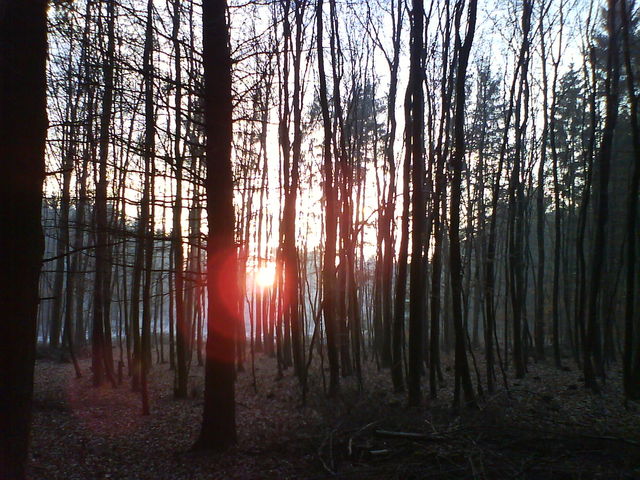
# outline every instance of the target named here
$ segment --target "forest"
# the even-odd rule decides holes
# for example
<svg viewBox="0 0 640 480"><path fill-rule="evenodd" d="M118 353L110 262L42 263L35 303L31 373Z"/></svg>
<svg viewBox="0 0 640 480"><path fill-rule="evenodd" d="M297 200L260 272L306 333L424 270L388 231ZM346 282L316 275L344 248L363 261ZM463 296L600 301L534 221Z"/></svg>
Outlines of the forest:
<svg viewBox="0 0 640 480"><path fill-rule="evenodd" d="M640 479L640 111L640 3L625 0L0 0L0 480L108 479Z"/></svg>

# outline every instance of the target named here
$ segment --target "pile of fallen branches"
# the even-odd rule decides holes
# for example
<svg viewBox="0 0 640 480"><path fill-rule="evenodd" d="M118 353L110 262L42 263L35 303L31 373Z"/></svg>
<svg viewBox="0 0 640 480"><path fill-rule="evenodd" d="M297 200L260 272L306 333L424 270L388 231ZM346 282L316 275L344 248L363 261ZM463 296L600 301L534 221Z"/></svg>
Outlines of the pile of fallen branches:
<svg viewBox="0 0 640 480"><path fill-rule="evenodd" d="M356 478L435 478L446 479L549 478L577 479L586 478L638 478L640 474L640 443L634 439L573 432L563 428L540 428L531 426L479 423L432 431L402 431L379 428L376 421L355 430L333 429L326 434L317 453L323 466L329 476Z"/></svg>

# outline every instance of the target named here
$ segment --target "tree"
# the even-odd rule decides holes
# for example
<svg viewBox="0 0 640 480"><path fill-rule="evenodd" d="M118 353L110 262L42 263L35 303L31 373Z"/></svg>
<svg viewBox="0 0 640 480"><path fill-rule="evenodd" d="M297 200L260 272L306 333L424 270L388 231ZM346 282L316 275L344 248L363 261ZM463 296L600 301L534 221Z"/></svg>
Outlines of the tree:
<svg viewBox="0 0 640 480"><path fill-rule="evenodd" d="M537 218L536 223L536 231L538 262L538 267L536 275L536 289L534 330L535 348L537 357L542 359L545 355L544 348L544 334L545 330L544 313L544 302L545 298L544 291L545 265L545 233L544 176L547 158L547 139L549 130L548 101L548 81L547 66L546 33L544 22L545 17L544 13L546 6L544 1L540 5L539 25L540 45L540 59L542 67L543 101L543 125L538 172L538 187L536 201Z"/></svg>
<svg viewBox="0 0 640 480"><path fill-rule="evenodd" d="M623 363L624 377L623 384L626 396L631 399L640 399L640 347L636 346L636 350L634 358L634 337L640 325L638 312L636 312L634 322L635 297L636 271L636 231L638 204L638 196L640 181L640 127L638 123L638 98L636 92L634 73L632 66L630 49L631 23L630 14L626 0L622 0L621 14L624 59L627 83L628 96L631 118L631 131L635 158L633 172L628 195L627 228L627 260L625 312L625 329Z"/></svg>
<svg viewBox="0 0 640 480"><path fill-rule="evenodd" d="M46 102L47 0L1 0L0 5L0 267L2 278L0 293L0 396L0 476L3 480L19 480L25 477L31 415L36 339L36 319L39 301L38 282L44 245L41 224L42 189L45 169L44 155L47 124Z"/></svg>
<svg viewBox="0 0 640 480"><path fill-rule="evenodd" d="M600 344L600 333L597 310L602 284L602 273L605 259L606 237L605 229L608 219L609 208L608 195L611 157L612 153L614 132L618 116L620 65L619 58L619 30L617 23L619 12L618 0L608 0L607 21L608 37L605 86L605 120L599 154L596 159L596 165L598 169L597 200L594 211L595 221L595 235L592 254L591 281L589 288L586 332L583 353L583 364L585 384L587 388L591 388L594 392L598 392L599 388L595 376L593 358L597 371L602 375L602 354Z"/></svg>
<svg viewBox="0 0 640 480"><path fill-rule="evenodd" d="M112 354L110 328L105 328L110 322L108 305L110 301L110 278L109 263L107 195L107 165L110 140L110 129L112 120L115 55L115 0L106 0L107 14L107 49L103 67L104 83L99 139L98 180L96 187L96 195L94 215L95 231L95 273L93 323L92 336L92 360L93 382L96 386L101 384L105 373L115 386L115 381L112 370L113 366L109 360Z"/></svg>
<svg viewBox="0 0 640 480"><path fill-rule="evenodd" d="M456 386L454 396L454 405L459 405L459 385L462 386L466 403L470 404L475 402L466 354L466 334L462 316L462 270L459 233L460 219L461 177L465 153L464 122L465 112L466 74L469 57L475 32L477 0L470 0L468 7L467 30L463 42L461 38L461 18L464 4L463 0L456 5L457 9L455 19L455 43L458 59L455 87L454 150L452 165L453 170L451 183L450 220L449 238L450 242L450 261L451 283L453 302L453 317L455 332L455 378Z"/></svg>
<svg viewBox="0 0 640 480"><path fill-rule="evenodd" d="M404 344L404 339L407 283L410 204L411 153L412 131L411 125L410 90L406 90L404 102L404 108L405 127L404 136L406 145L403 163L403 185L401 225L399 230L400 238L398 253L396 283L394 302L394 318L393 341L394 346L392 364L392 371L395 378L394 387L397 392L404 391L404 382L402 382L402 348Z"/></svg>
<svg viewBox="0 0 640 480"><path fill-rule="evenodd" d="M468 134L469 141L473 143L473 147L477 153L477 164L473 170L476 177L477 227L478 231L476 241L477 257L476 261L477 301L478 310L477 315L481 315L488 310L486 303L487 299L483 291L485 266L483 260L487 254L487 201L485 197L485 191L488 185L486 178L490 171L489 166L499 147L500 139L500 130L493 125L498 125L502 110L499 100L500 86L498 78L492 74L491 67L487 58L482 58L478 66L477 81L477 91L472 126ZM493 357L494 352L493 339L493 332L494 322L490 323L488 315L484 313L484 339L487 389L490 394L495 391L495 375Z"/></svg>
<svg viewBox="0 0 640 480"><path fill-rule="evenodd" d="M141 213L139 221L142 226L139 231L143 234L137 239L142 245L144 256L144 281L142 293L142 327L139 352L140 381L142 400L142 411L145 416L149 414L149 405L147 381L147 376L151 362L150 332L151 324L151 289L153 258L153 228L154 220L153 197L155 149L155 135L156 131L154 106L153 53L153 11L154 7L153 0L148 0L143 61L145 92L145 105L144 178L143 194L141 200Z"/></svg>
<svg viewBox="0 0 640 480"><path fill-rule="evenodd" d="M235 335L238 318L237 252L234 240L234 229L233 184L231 158L232 132L232 107L231 60L226 0L205 0L203 4L204 92L207 173L205 183L207 195L207 209L209 228L207 240L207 291L208 299L204 407L201 431L194 448L220 450L226 449L236 442L234 375L235 357Z"/></svg>
<svg viewBox="0 0 640 480"><path fill-rule="evenodd" d="M186 398L188 374L186 355L186 339L184 297L184 275L183 271L184 257L182 238L182 210L183 198L182 194L183 164L183 159L181 147L182 95L181 45L179 36L181 6L179 0L175 0L171 3L173 7L172 18L172 41L174 52L174 62L176 89L175 94L175 136L173 145L174 151L174 161L176 193L172 217L173 218L172 229L173 271L175 286L174 294L176 327L176 344L177 370L175 392L176 398Z"/></svg>
<svg viewBox="0 0 640 480"><path fill-rule="evenodd" d="M329 395L338 394L339 383L338 332L336 314L335 260L336 252L337 223L336 210L336 193L332 155L332 136L331 119L329 110L324 59L323 34L323 0L318 0L316 13L317 29L316 35L317 39L318 70L319 82L319 100L322 113L323 131L323 156L325 211L325 229L326 227L324 257L322 277L323 291L322 307L327 337L327 345L330 368L330 380Z"/></svg>
<svg viewBox="0 0 640 480"><path fill-rule="evenodd" d="M441 296L444 249L445 242L444 235L446 229L447 193L447 182L445 168L450 152L451 110L451 103L454 83L453 74L454 70L451 66L449 61L442 61L440 80L441 84L439 89L442 114L439 120L437 130L437 140L433 140L430 149L430 176L433 180L434 190L431 208L430 223L430 228L433 232L433 253L431 257L430 314L429 351L429 357L430 369L429 374L430 394L431 398L437 398L438 380L442 381L440 354ZM442 34L442 58L449 58L451 47L452 18L450 9L448 4L444 16L444 28ZM445 292L450 284L445 280ZM433 113L431 113L429 122L433 122ZM447 311L448 302L443 310ZM446 332L449 326L445 324Z"/></svg>
<svg viewBox="0 0 640 480"><path fill-rule="evenodd" d="M280 122L280 140L283 160L284 200L281 228L281 247L284 274L283 289L284 317L285 333L290 332L293 350L293 362L296 373L301 381L303 373L302 331L299 313L299 284L298 253L296 245L296 207L299 185L299 164L301 160L301 88L302 24L302 16L304 12L304 3L295 2L294 8L296 31L293 64L294 71L293 100L293 119L294 125L293 146L290 141L289 123L291 112L289 101L289 52L293 43L291 24L289 17L290 7L290 0L284 0L283 5L284 50L282 91L283 112ZM287 355L291 351L287 347Z"/></svg>
<svg viewBox="0 0 640 480"><path fill-rule="evenodd" d="M413 0L411 13L412 19L411 33L410 74L408 88L411 93L411 155L412 167L411 171L412 187L412 220L413 224L410 271L410 301L408 382L409 404L416 407L421 402L421 390L420 385L421 365L423 356L422 347L425 283L423 271L423 250L426 212L423 192L424 182L424 106L423 77L421 64L423 45L424 5L422 0Z"/></svg>
<svg viewBox="0 0 640 480"><path fill-rule="evenodd" d="M383 53L389 69L389 90L386 104L387 112L387 128L384 149L385 161L389 171L389 176L386 199L380 209L378 230L380 251L377 266L379 273L376 278L379 286L382 327L383 327L382 363L388 362L391 367L391 375L395 392L404 391L404 384L402 366L402 337L404 329L404 298L406 291L406 259L398 261L398 270L403 269L402 280L403 286L400 291L402 316L394 316L393 279L393 265L395 256L393 234L393 222L396 205L396 174L397 168L394 149L396 138L397 124L396 111L398 87L398 77L401 49L401 39L404 16L404 6L402 1L392 0L389 9L392 31L391 54L387 51L380 39L380 35L369 19L371 27L367 29L367 34L372 36L375 44Z"/></svg>
<svg viewBox="0 0 640 480"><path fill-rule="evenodd" d="M553 183L555 212L554 217L554 259L553 282L552 305L553 310L552 315L552 330L554 361L557 368L561 368L561 362L559 346L559 294L561 242L561 217L560 192L558 171L559 169L559 157L556 139L556 115L558 99L557 91L558 75L558 71L562 50L562 36L564 23L562 3L560 5L560 18L558 46L558 52L554 56L552 51L553 76L551 90L552 96L552 100L550 108L548 126L548 135L552 154L553 166Z"/></svg>
<svg viewBox="0 0 640 480"><path fill-rule="evenodd" d="M529 115L529 90L528 77L531 40L530 36L533 5L532 1L524 0L522 7L522 40L519 61L520 73L517 99L515 103L515 149L508 189L509 197L508 236L508 288L511 301L513 320L513 357L517 379L525 376L525 357L523 349L523 341L522 326L525 303L524 278L525 264L524 231L524 182L523 178L525 174L524 154L526 129Z"/></svg>

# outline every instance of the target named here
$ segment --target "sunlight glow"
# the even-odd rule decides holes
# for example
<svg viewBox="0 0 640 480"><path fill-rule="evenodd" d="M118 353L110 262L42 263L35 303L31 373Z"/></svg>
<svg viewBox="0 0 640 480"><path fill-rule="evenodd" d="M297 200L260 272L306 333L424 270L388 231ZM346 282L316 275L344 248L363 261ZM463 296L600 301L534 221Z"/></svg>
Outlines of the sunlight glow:
<svg viewBox="0 0 640 480"><path fill-rule="evenodd" d="M275 278L275 265L271 264L264 267L258 268L254 273L254 278L255 282L259 287L264 288L268 288L272 286L274 282Z"/></svg>

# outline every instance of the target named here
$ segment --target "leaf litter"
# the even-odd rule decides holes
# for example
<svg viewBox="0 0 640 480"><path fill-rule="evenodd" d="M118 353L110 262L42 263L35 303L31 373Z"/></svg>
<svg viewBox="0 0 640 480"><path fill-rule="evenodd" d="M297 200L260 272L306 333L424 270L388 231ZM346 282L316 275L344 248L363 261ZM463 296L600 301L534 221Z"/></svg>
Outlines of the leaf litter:
<svg viewBox="0 0 640 480"><path fill-rule="evenodd" d="M406 408L406 394L394 393L388 372L365 363L363 389L353 377L343 378L340 396L329 400L323 392L321 371L317 363L311 367L307 405L301 405L301 389L291 369L278 379L275 358L256 354L256 389L250 372L239 373L236 384L238 445L223 454L194 453L189 449L197 436L202 414L203 367L191 366L190 399L175 400L173 396L173 374L167 364L155 364L149 375L151 415L141 416L140 394L133 391L127 378L119 387L92 387L89 358L81 360L83 377L76 380L71 364L41 358L36 365L29 479L37 480L296 479L348 478L367 479L507 479L640 479L640 405L623 401L620 370L613 368L600 396L584 390L580 370L558 370L543 362L530 365L527 376L480 398L478 408L452 411L452 358L443 355L444 384L438 391L438 399L430 399L425 385L425 400L420 408Z"/></svg>

